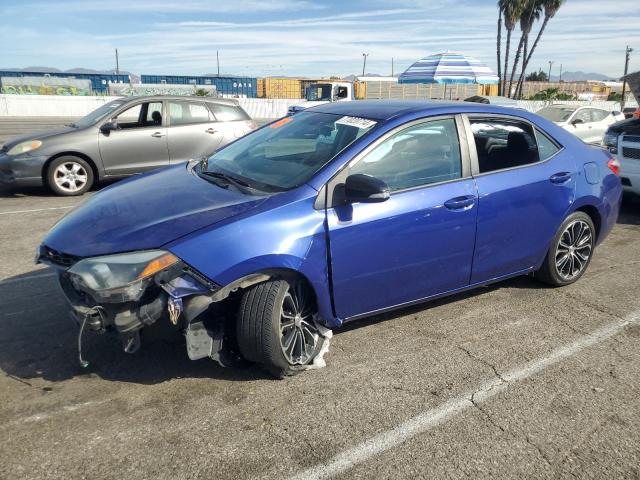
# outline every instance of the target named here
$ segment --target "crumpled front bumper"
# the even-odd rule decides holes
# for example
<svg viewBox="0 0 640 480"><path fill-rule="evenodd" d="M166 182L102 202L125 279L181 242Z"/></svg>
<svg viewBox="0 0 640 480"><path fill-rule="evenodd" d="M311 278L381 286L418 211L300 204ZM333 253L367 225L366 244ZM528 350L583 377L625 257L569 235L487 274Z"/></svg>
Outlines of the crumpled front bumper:
<svg viewBox="0 0 640 480"><path fill-rule="evenodd" d="M48 156L32 156L27 154L18 156L10 156L5 153L0 153L0 184L19 186L39 186L43 185L42 169L47 160Z"/></svg>

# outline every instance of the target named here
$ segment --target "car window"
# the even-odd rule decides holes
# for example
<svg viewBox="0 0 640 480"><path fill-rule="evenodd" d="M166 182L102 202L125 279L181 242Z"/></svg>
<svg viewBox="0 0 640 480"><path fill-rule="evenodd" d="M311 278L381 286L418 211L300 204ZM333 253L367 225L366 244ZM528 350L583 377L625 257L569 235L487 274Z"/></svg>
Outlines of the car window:
<svg viewBox="0 0 640 480"><path fill-rule="evenodd" d="M592 121L597 122L604 120L605 118L609 116L610 112L604 110L596 109L590 109L591 113L591 117Z"/></svg>
<svg viewBox="0 0 640 480"><path fill-rule="evenodd" d="M538 149L532 127L526 122L508 119L470 119L475 142L480 173L486 173L498 170L531 164L539 161Z"/></svg>
<svg viewBox="0 0 640 480"><path fill-rule="evenodd" d="M154 102L147 104L146 120L146 124L150 126L158 126L162 125L162 102Z"/></svg>
<svg viewBox="0 0 640 480"><path fill-rule="evenodd" d="M461 177L461 157L456 125L453 119L444 119L420 124L405 129L385 140L355 165L350 168L350 174L364 174L372 176L384 181L392 191L415 187L455 179Z"/></svg>
<svg viewBox="0 0 640 480"><path fill-rule="evenodd" d="M116 119L118 127L119 128L123 129L140 127L140 120L143 104L138 104L129 108L117 115Z"/></svg>
<svg viewBox="0 0 640 480"><path fill-rule="evenodd" d="M568 120L575 111L577 109L574 107L557 107L549 106L551 107L546 107L538 111L537 114L551 121L556 122L564 122Z"/></svg>
<svg viewBox="0 0 640 480"><path fill-rule="evenodd" d="M572 119L572 122L575 122L576 120L580 120L584 123L591 123L592 121L591 113L591 109L581 109L576 113Z"/></svg>
<svg viewBox="0 0 640 480"><path fill-rule="evenodd" d="M171 125L176 126L210 122L214 120L211 114L204 104L199 102L171 101L169 104L169 113Z"/></svg>
<svg viewBox="0 0 640 480"><path fill-rule="evenodd" d="M538 148L538 152L540 159L544 161L557 153L561 148L554 142L545 134L536 128L536 136Z"/></svg>
<svg viewBox="0 0 640 480"><path fill-rule="evenodd" d="M240 108L232 105L228 105L209 103L208 105L210 109L213 113L216 120L221 122L236 121L241 121L250 120L247 114Z"/></svg>

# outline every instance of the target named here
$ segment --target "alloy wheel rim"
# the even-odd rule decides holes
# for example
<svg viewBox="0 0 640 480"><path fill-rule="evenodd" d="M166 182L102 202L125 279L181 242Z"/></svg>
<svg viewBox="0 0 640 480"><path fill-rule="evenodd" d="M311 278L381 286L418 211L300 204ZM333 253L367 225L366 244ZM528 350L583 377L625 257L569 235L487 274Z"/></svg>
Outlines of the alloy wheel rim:
<svg viewBox="0 0 640 480"><path fill-rule="evenodd" d="M88 180L88 176L86 170L81 164L74 162L66 162L59 165L54 172L54 180L56 184L61 190L72 193L81 190L86 184Z"/></svg>
<svg viewBox="0 0 640 480"><path fill-rule="evenodd" d="M571 280L579 276L584 270L588 262L592 252L593 246L593 235L590 226L585 222L581 220L576 220L568 225L561 235L556 249L555 262L557 274L564 280Z"/></svg>
<svg viewBox="0 0 640 480"><path fill-rule="evenodd" d="M280 343L282 351L289 364L294 365L305 365L311 360L319 340L319 333L313 320L313 306L305 294L302 284L298 283L288 289L283 299L280 318Z"/></svg>

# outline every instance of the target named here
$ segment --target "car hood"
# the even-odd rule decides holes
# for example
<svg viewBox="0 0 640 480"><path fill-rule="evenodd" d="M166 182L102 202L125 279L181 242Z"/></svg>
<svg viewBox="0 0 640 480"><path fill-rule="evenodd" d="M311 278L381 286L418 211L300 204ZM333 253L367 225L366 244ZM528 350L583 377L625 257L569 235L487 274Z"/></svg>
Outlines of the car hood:
<svg viewBox="0 0 640 480"><path fill-rule="evenodd" d="M158 248L194 231L239 214L260 204L267 197L257 197L222 188L197 176L182 164L123 181L96 193L56 224L44 239L43 244L61 253L81 257L86 257L138 250Z"/></svg>
<svg viewBox="0 0 640 480"><path fill-rule="evenodd" d="M66 133L76 131L79 129L72 127L62 127L57 129L30 133L14 137L12 137L3 144L7 149L11 149L14 146L20 143L25 141L36 140L43 140L47 138Z"/></svg>
<svg viewBox="0 0 640 480"><path fill-rule="evenodd" d="M624 133L631 134L640 135L640 119L638 118L625 119L627 120L620 121L610 126L608 132L618 134Z"/></svg>

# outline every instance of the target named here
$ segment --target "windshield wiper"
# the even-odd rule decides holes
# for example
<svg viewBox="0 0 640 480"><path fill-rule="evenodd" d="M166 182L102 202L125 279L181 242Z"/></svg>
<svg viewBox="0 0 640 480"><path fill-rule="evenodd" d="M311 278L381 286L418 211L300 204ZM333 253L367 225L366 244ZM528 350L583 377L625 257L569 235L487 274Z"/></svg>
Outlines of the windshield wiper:
<svg viewBox="0 0 640 480"><path fill-rule="evenodd" d="M220 179L225 181L229 184L233 185L238 189L245 192L255 191L256 189L250 186L250 184L234 176L217 171L212 171L202 170L199 174Z"/></svg>

